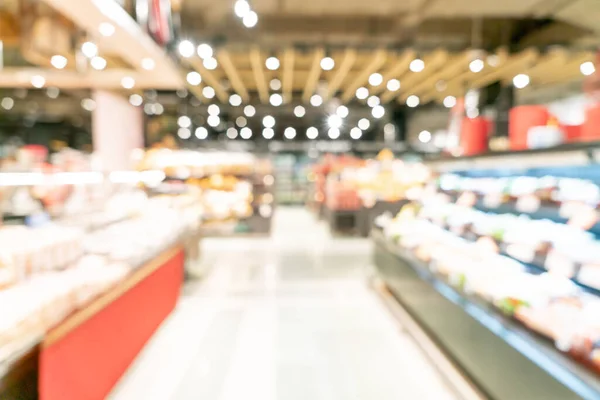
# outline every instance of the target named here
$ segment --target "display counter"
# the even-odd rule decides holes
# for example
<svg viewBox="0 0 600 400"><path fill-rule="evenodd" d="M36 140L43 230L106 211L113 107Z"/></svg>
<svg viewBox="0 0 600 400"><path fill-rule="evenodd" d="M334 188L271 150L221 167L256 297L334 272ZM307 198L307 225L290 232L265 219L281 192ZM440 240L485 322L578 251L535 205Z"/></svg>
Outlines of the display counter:
<svg viewBox="0 0 600 400"><path fill-rule="evenodd" d="M600 399L600 375L556 349L552 342L527 329L516 321L506 316L476 296L466 294L433 272L421 261L405 250L387 240L379 230L373 230L372 236L375 243L374 252L374 262L380 274L395 297L448 356L481 391L491 398L499 400L530 399L559 400L582 399L593 400Z"/></svg>

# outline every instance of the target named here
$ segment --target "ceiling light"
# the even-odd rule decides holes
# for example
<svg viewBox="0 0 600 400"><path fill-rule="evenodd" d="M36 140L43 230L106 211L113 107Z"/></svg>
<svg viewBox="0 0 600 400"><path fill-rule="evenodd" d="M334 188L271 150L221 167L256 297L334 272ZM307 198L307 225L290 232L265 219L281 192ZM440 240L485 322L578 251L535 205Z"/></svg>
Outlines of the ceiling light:
<svg viewBox="0 0 600 400"><path fill-rule="evenodd" d="M208 70L214 70L217 68L218 64L218 63L216 59L212 57L210 57L203 60L203 66Z"/></svg>
<svg viewBox="0 0 600 400"><path fill-rule="evenodd" d="M387 82L387 89L392 92L398 91L400 89L401 85L400 81L397 79L392 79Z"/></svg>
<svg viewBox="0 0 600 400"><path fill-rule="evenodd" d="M247 120L243 116L239 116L236 120L236 125L241 128L245 127L247 124Z"/></svg>
<svg viewBox="0 0 600 400"><path fill-rule="evenodd" d="M208 130L204 127L197 127L195 131L195 135L198 139L203 140L207 138L208 136Z"/></svg>
<svg viewBox="0 0 600 400"><path fill-rule="evenodd" d="M154 114L154 105L150 103L148 103L144 105L144 112L148 115L150 115Z"/></svg>
<svg viewBox="0 0 600 400"><path fill-rule="evenodd" d="M250 139L252 136L252 131L250 128L244 127L246 128L242 128L240 132L240 136L244 139Z"/></svg>
<svg viewBox="0 0 600 400"><path fill-rule="evenodd" d="M356 140L361 138L362 134L362 130L359 128L355 127L350 130L350 134L351 138Z"/></svg>
<svg viewBox="0 0 600 400"><path fill-rule="evenodd" d="M95 70L102 70L106 67L107 63L107 62L104 58L97 56L96 56L91 59L90 64Z"/></svg>
<svg viewBox="0 0 600 400"><path fill-rule="evenodd" d="M407 99L406 102L407 106L413 108L418 106L420 102L420 100L418 96L414 95L410 95Z"/></svg>
<svg viewBox="0 0 600 400"><path fill-rule="evenodd" d="M474 73L477 73L482 71L484 67L484 62L480 59L474 59L476 60L472 60L469 65L469 69Z"/></svg>
<svg viewBox="0 0 600 400"><path fill-rule="evenodd" d="M282 85L281 81L278 79L272 79L270 82L270 88L273 90L277 91L281 89Z"/></svg>
<svg viewBox="0 0 600 400"><path fill-rule="evenodd" d="M209 115L213 115L217 116L220 114L220 110L219 106L215 104L212 104L208 106L207 110Z"/></svg>
<svg viewBox="0 0 600 400"><path fill-rule="evenodd" d="M135 82L134 78L128 76L121 78L121 84L123 88L127 89L131 89L135 86Z"/></svg>
<svg viewBox="0 0 600 400"><path fill-rule="evenodd" d="M154 69L155 67L155 63L153 59L151 58L143 58L141 62L141 65L144 70L148 70L149 71Z"/></svg>
<svg viewBox="0 0 600 400"><path fill-rule="evenodd" d="M330 57L325 57L321 59L320 65L323 70L328 71L332 70L335 66L335 61Z"/></svg>
<svg viewBox="0 0 600 400"><path fill-rule="evenodd" d="M370 121L366 118L363 118L358 121L358 126L362 131L369 129L370 125Z"/></svg>
<svg viewBox="0 0 600 400"><path fill-rule="evenodd" d="M240 95L236 94L232 94L229 98L229 102L231 105L236 107L241 105L242 101L242 99Z"/></svg>
<svg viewBox="0 0 600 400"><path fill-rule="evenodd" d="M266 139L272 139L274 136L274 130L271 128L264 128L262 132L262 136Z"/></svg>
<svg viewBox="0 0 600 400"><path fill-rule="evenodd" d="M396 128L394 124L392 123L386 123L384 127L384 135L386 136L390 136L395 134L396 132Z"/></svg>
<svg viewBox="0 0 600 400"><path fill-rule="evenodd" d="M322 97L320 95L316 94L315 94L310 98L310 102L312 106L317 107L322 105L323 101Z"/></svg>
<svg viewBox="0 0 600 400"><path fill-rule="evenodd" d="M192 71L188 73L186 78L188 83L191 85L196 86L200 84L202 80L201 77L201 76L198 72L194 71Z"/></svg>
<svg viewBox="0 0 600 400"><path fill-rule="evenodd" d="M452 96L446 96L443 101L443 105L447 108L453 108L456 104L456 97Z"/></svg>
<svg viewBox="0 0 600 400"><path fill-rule="evenodd" d="M155 103L153 107L155 115L161 115L164 111L164 107L159 103Z"/></svg>
<svg viewBox="0 0 600 400"><path fill-rule="evenodd" d="M251 105L247 105L244 109L244 114L248 117L252 117L254 116L256 112L255 107Z"/></svg>
<svg viewBox="0 0 600 400"><path fill-rule="evenodd" d="M270 57L266 59L265 64L267 68L268 69L274 71L272 70L277 70L280 66L280 61L275 57Z"/></svg>
<svg viewBox="0 0 600 400"><path fill-rule="evenodd" d="M424 130L420 132L418 136L419 141L423 143L428 143L431 139L432 136L430 132L426 130Z"/></svg>
<svg viewBox="0 0 600 400"><path fill-rule="evenodd" d="M44 77L40 75L35 75L31 77L31 84L36 88L42 88L45 84L46 81Z"/></svg>
<svg viewBox="0 0 600 400"><path fill-rule="evenodd" d="M107 22L104 22L99 25L99 30L100 34L106 37L108 37L112 36L115 32L115 27L111 24Z"/></svg>
<svg viewBox="0 0 600 400"><path fill-rule="evenodd" d="M82 44L81 48L82 52L86 57L91 58L97 55L98 51L98 49L97 45L92 42L87 41Z"/></svg>
<svg viewBox="0 0 600 400"><path fill-rule="evenodd" d="M244 18L251 10L249 3L245 0L237 0L234 6L234 11L236 15L240 18Z"/></svg>
<svg viewBox="0 0 600 400"><path fill-rule="evenodd" d="M220 123L220 119L218 115L209 115L207 119L207 123L212 127L217 127Z"/></svg>
<svg viewBox="0 0 600 400"><path fill-rule="evenodd" d="M369 95L369 92L367 88L365 87L361 87L356 90L356 97L361 100L362 100L366 99Z"/></svg>
<svg viewBox="0 0 600 400"><path fill-rule="evenodd" d="M339 128L330 128L328 131L328 135L330 139L336 139L340 137L340 132Z"/></svg>
<svg viewBox="0 0 600 400"><path fill-rule="evenodd" d="M279 94L277 93L270 95L270 103L271 105L276 107L282 105L283 101L283 97Z"/></svg>
<svg viewBox="0 0 600 400"><path fill-rule="evenodd" d="M420 59L415 59L410 63L409 67L412 72L422 72L425 66L424 61Z"/></svg>
<svg viewBox="0 0 600 400"><path fill-rule="evenodd" d="M378 118L378 119L383 117L385 113L385 110L383 106L377 105L372 109L372 113L373 117Z"/></svg>
<svg viewBox="0 0 600 400"><path fill-rule="evenodd" d="M374 107L379 105L380 104L380 100L379 97L375 96L370 96L367 101L368 106L370 107Z"/></svg>
<svg viewBox="0 0 600 400"><path fill-rule="evenodd" d="M438 80L435 85L435 87L438 92L442 92L446 90L447 89L447 85L446 81L442 80Z"/></svg>
<svg viewBox="0 0 600 400"><path fill-rule="evenodd" d="M334 128L338 128L338 129L342 126L343 120L342 122L342 118L335 114L334 115L330 115L327 119L327 123L329 127Z"/></svg>
<svg viewBox="0 0 600 400"><path fill-rule="evenodd" d="M215 90L211 87L209 86L203 87L202 94L205 98L210 99L214 98L215 94Z"/></svg>
<svg viewBox="0 0 600 400"><path fill-rule="evenodd" d="M194 49L195 51L194 45L191 41L187 40L184 40L179 43L178 48L179 54L185 58L188 58L194 55Z"/></svg>
<svg viewBox="0 0 600 400"><path fill-rule="evenodd" d="M314 127L309 127L306 132L306 134L307 138L312 140L317 138L318 136L318 129Z"/></svg>
<svg viewBox="0 0 600 400"><path fill-rule="evenodd" d="M244 25L248 28L253 28L251 27L257 26L256 25L258 21L258 16L254 11L250 11L244 16L242 21Z"/></svg>
<svg viewBox="0 0 600 400"><path fill-rule="evenodd" d="M209 45L205 43L201 44L197 47L197 53L200 58L204 59L213 57L213 48Z"/></svg>
<svg viewBox="0 0 600 400"><path fill-rule="evenodd" d="M93 100L89 98L86 98L81 101L81 105L83 109L90 112L96 109L96 102Z"/></svg>
<svg viewBox="0 0 600 400"><path fill-rule="evenodd" d="M336 114L341 118L345 118L348 116L349 112L348 108L346 106L342 105L340 105L336 110Z"/></svg>
<svg viewBox="0 0 600 400"><path fill-rule="evenodd" d="M304 116L306 113L306 111L304 107L300 105L299 105L294 108L294 115L299 118L304 117Z"/></svg>
<svg viewBox="0 0 600 400"><path fill-rule="evenodd" d="M499 65L499 61L500 61L498 56L494 54L490 55L489 55L486 60L489 65L493 67L495 67Z"/></svg>
<svg viewBox="0 0 600 400"><path fill-rule="evenodd" d="M379 86L383 81L383 76L379 73L374 73L369 76L368 81L371 86Z"/></svg>
<svg viewBox="0 0 600 400"><path fill-rule="evenodd" d="M179 127L188 128L191 126L191 119L187 116L180 116L178 119L178 125Z"/></svg>
<svg viewBox="0 0 600 400"><path fill-rule="evenodd" d="M49 98L56 99L60 95L60 91L58 88L54 87L49 87L46 91L46 93Z"/></svg>
<svg viewBox="0 0 600 400"><path fill-rule="evenodd" d="M233 140L233 139L237 138L238 134L238 132L234 127L230 127L229 129L228 127L226 134L228 138Z"/></svg>
<svg viewBox="0 0 600 400"><path fill-rule="evenodd" d="M10 110L12 109L14 105L14 101L13 99L9 97L4 97L0 103L0 105L6 110Z"/></svg>
<svg viewBox="0 0 600 400"><path fill-rule="evenodd" d="M592 62L588 61L583 63L580 66L580 70L583 75L588 76L594 74L595 70L595 66Z"/></svg>
<svg viewBox="0 0 600 400"><path fill-rule="evenodd" d="M137 94L133 94L129 97L129 101L131 105L136 106L136 107L141 105L143 102L143 97Z"/></svg>
<svg viewBox="0 0 600 400"><path fill-rule="evenodd" d="M264 117L262 121L265 128L272 128L274 127L276 122L274 117L268 115Z"/></svg>
<svg viewBox="0 0 600 400"><path fill-rule="evenodd" d="M182 139L188 139L191 137L191 133L190 129L186 128L179 128L177 132L178 136Z"/></svg>
<svg viewBox="0 0 600 400"><path fill-rule="evenodd" d="M67 58L61 55L53 55L51 58L51 65L58 69L64 69L67 65Z"/></svg>
<svg viewBox="0 0 600 400"><path fill-rule="evenodd" d="M292 127L289 127L285 129L284 134L285 138L290 140L295 138L296 134L296 130Z"/></svg>
<svg viewBox="0 0 600 400"><path fill-rule="evenodd" d="M530 78L528 75L524 74L517 74L513 79L513 84L516 88L521 89L527 87L530 82Z"/></svg>

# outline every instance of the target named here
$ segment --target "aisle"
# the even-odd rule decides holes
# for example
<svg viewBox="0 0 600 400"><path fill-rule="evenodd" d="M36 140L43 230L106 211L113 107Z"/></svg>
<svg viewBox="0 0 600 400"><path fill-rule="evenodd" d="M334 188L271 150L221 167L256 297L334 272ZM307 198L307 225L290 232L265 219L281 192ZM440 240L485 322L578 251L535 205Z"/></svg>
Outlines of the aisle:
<svg viewBox="0 0 600 400"><path fill-rule="evenodd" d="M370 242L364 239L334 239L306 211L299 209L281 209L276 216L273 236L269 239L234 239L204 240L203 258L211 270L203 282L187 286L180 304L114 391L112 399L177 400L199 399L216 400L439 400L454 399L435 370L366 284L370 259Z"/></svg>

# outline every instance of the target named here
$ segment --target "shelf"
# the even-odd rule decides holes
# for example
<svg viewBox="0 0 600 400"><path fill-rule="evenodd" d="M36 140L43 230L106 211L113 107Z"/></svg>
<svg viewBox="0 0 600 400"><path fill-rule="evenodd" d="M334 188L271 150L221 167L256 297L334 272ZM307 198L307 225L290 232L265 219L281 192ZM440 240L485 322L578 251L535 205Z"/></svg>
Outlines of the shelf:
<svg viewBox="0 0 600 400"><path fill-rule="evenodd" d="M463 294L429 270L425 264L385 239L380 231L373 231L375 245L375 264L395 296L425 329L428 333L464 371L468 377L490 397L499 400L508 400L532 398L564 400L577 399L600 400L600 379L598 375L556 349L551 342L497 311L492 306L476 297Z"/></svg>

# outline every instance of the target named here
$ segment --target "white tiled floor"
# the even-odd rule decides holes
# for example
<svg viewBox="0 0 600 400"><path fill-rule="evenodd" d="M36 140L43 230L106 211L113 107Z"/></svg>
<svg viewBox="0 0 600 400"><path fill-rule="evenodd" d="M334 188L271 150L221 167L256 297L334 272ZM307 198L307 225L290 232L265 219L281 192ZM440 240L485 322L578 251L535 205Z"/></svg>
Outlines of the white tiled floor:
<svg viewBox="0 0 600 400"><path fill-rule="evenodd" d="M446 400L455 398L422 353L387 311L367 285L370 260L370 242L366 239L331 238L324 227L302 209L282 209L276 214L273 236L269 239L224 239L203 241L203 261L211 270L203 281L188 285L177 309L161 328L113 392L112 400L180 400Z"/></svg>

